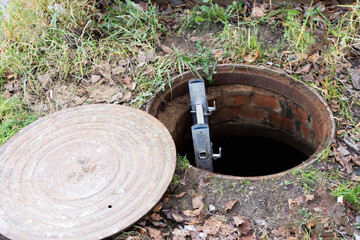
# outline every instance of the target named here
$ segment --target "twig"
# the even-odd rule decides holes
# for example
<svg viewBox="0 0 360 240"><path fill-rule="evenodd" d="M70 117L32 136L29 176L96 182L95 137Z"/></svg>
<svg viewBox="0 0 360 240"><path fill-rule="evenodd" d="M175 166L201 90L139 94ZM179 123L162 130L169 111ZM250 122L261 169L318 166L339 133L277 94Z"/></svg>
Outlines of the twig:
<svg viewBox="0 0 360 240"><path fill-rule="evenodd" d="M345 237L343 233L336 229L333 229L342 236L345 240L349 240L349 239Z"/></svg>
<svg viewBox="0 0 360 240"><path fill-rule="evenodd" d="M350 148L351 148L355 151L359 153L360 151L360 150L356 143L346 135L345 134L344 141Z"/></svg>

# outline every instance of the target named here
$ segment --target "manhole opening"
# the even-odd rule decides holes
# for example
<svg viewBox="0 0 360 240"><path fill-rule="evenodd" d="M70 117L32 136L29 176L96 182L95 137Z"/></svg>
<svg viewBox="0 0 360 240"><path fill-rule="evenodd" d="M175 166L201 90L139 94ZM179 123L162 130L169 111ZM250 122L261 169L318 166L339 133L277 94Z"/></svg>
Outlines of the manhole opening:
<svg viewBox="0 0 360 240"><path fill-rule="evenodd" d="M213 162L214 172L227 175L240 176L252 176L267 175L284 171L293 168L300 164L308 158L308 156L292 146L278 140L266 137L256 136L230 136L232 137L217 138L213 138L212 142L215 149L222 148L222 157L219 159ZM178 153L184 156L186 155L192 165L195 166L195 160L192 142L191 141L183 143L186 146L178 146Z"/></svg>
<svg viewBox="0 0 360 240"><path fill-rule="evenodd" d="M217 67L217 72L214 76L216 85L206 86L206 93L210 106L214 100L218 109L209 118L210 136L213 143L214 151L217 152L218 147L222 147L223 157L214 161L214 173L244 177L278 175L284 173L295 167L303 166L314 161L316 157L328 145L334 134L334 124L330 110L320 96L303 83L295 80L289 76L273 71L252 67L222 65ZM193 166L195 165L191 134L192 118L190 112L190 98L187 83L190 79L197 78L191 73L186 73L174 80L172 88L159 93L152 101L148 107L148 112L158 118L168 129L173 137L179 154L187 156Z"/></svg>

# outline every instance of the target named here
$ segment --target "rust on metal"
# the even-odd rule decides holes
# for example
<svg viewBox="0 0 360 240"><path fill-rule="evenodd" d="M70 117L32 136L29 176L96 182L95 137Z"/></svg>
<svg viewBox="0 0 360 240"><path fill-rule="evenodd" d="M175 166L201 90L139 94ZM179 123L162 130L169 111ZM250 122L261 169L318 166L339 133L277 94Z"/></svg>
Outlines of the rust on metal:
<svg viewBox="0 0 360 240"><path fill-rule="evenodd" d="M172 178L176 162L176 151L172 138L168 131L158 120L146 113L129 107L112 105L89 105L60 111L42 118L23 129L0 148L0 233L13 240L60 239L99 239L108 237L130 226L148 212L160 199L166 190Z"/></svg>
<svg viewBox="0 0 360 240"><path fill-rule="evenodd" d="M238 122L253 125L257 122L264 130L267 125L274 128L280 127L282 131L292 132L290 136L304 139L304 143L308 142L313 151L310 157L295 168L301 168L313 163L317 160L322 151L327 148L334 136L335 125L332 113L326 103L318 93L301 81L295 79L284 72L267 69L263 67L259 67L244 65L232 65L217 65L213 75L214 85L219 87L215 92L213 99L209 96L209 101L216 100L218 104L218 110L213 119L218 118L215 125L220 122L223 127L227 126L226 120L231 122L229 130L233 133L237 130L233 128ZM179 109L173 110L174 106L167 108L174 99L185 97L188 93L188 80L199 76L205 77L206 75L201 68L196 71L188 71L172 79L172 86L157 94L148 104L146 110L152 115L156 117L166 116L166 112L170 110L174 112L171 117L163 117L162 122L169 130L174 140L177 145L184 141L185 132L189 125L189 107L184 103ZM245 179L258 179L282 176L293 169L266 176L246 177L228 176L212 173L208 173L200 169L196 169L204 173L221 177ZM220 87L235 86L231 93L221 92ZM222 101L225 106L221 109ZM172 121L175 117L179 121Z"/></svg>

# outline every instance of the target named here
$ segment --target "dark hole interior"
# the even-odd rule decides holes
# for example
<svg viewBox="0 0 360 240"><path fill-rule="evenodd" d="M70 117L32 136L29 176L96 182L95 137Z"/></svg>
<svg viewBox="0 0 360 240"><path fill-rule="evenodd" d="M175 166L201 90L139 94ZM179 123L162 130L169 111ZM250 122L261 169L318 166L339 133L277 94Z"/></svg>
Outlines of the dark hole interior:
<svg viewBox="0 0 360 240"><path fill-rule="evenodd" d="M247 177L254 176L260 176L278 173L292 168L300 164L309 157L295 148L285 143L278 140L266 137L254 136L233 136L213 139L212 140L214 152L218 152L220 146L222 149L222 158L213 161L214 171L216 173L228 175L241 176ZM196 167L192 142L191 140L185 142L184 146L178 147L178 153L184 156L186 155L192 165Z"/></svg>

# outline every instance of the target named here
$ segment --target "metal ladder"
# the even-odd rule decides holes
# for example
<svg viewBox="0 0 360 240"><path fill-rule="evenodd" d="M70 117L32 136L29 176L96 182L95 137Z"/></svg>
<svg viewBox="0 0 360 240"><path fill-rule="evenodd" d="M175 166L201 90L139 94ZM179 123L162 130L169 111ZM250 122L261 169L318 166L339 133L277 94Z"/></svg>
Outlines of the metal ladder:
<svg viewBox="0 0 360 240"><path fill-rule="evenodd" d="M216 110L216 105L214 100L214 107L208 107L207 97L206 97L204 80L199 78L200 79L193 79L188 82L190 95L191 105L191 112L193 119L194 124L191 128L196 165L201 168L205 170L213 172L213 162L211 161L221 158L221 148L219 148L219 153L217 154L213 153L213 149L210 137L208 121L208 117L211 116L212 112Z"/></svg>

